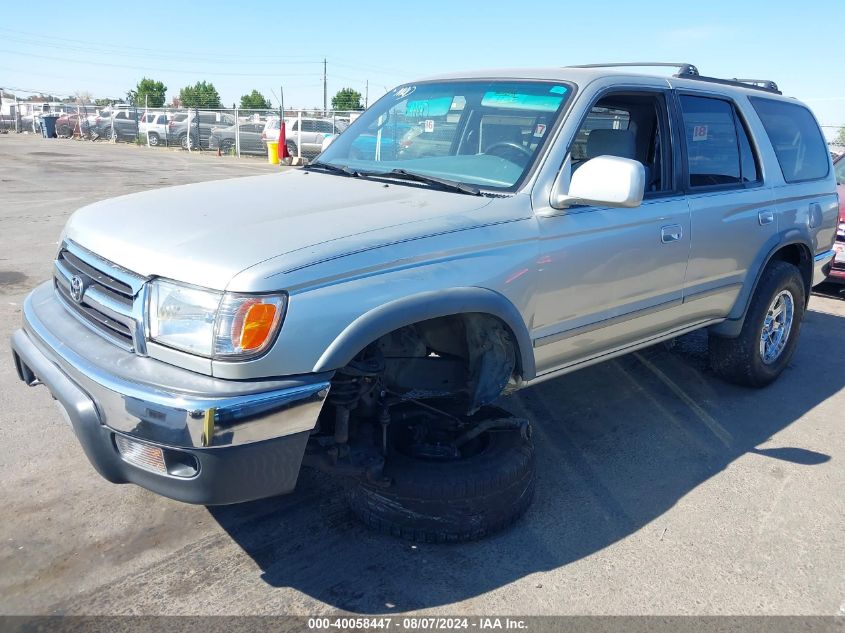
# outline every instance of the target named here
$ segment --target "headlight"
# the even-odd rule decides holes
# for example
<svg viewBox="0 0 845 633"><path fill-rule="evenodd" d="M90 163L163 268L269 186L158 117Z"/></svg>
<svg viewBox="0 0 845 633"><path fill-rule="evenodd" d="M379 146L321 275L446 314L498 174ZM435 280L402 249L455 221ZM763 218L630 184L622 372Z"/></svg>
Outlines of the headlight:
<svg viewBox="0 0 845 633"><path fill-rule="evenodd" d="M148 310L148 327L150 339L161 344L204 357L225 358L243 358L257 355L266 350L273 341L283 318L286 305L286 295L253 295L224 293L196 288L162 280L151 282Z"/></svg>

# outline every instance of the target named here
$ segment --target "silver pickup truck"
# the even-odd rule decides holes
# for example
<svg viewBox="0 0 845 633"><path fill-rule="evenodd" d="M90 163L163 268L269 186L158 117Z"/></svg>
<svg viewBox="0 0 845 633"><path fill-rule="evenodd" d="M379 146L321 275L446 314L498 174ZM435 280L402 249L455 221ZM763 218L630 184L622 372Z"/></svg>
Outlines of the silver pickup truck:
<svg viewBox="0 0 845 633"><path fill-rule="evenodd" d="M793 355L811 287L825 278L833 258L838 206L833 168L817 122L805 105L782 96L773 82L706 78L690 65L679 65L674 76L642 74L622 65L455 74L397 86L366 111L308 167L277 174L149 191L88 205L72 215L59 242L52 277L28 296L12 345L19 377L29 385L45 384L62 407L93 466L110 482L131 482L178 500L203 504L227 504L290 492L303 464L337 475L357 516L376 528L404 537L437 541L479 538L516 520L530 503L535 483L531 424L494 405L500 395L697 329L708 328L712 369L727 380L758 388L778 377Z"/></svg>

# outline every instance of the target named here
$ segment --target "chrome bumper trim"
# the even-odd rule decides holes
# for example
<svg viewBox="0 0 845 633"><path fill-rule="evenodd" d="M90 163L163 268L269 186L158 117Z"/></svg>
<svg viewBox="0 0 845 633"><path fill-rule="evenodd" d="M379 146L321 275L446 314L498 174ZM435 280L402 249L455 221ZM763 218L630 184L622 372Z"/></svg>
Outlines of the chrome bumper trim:
<svg viewBox="0 0 845 633"><path fill-rule="evenodd" d="M213 447L238 445L291 435L313 429L330 386L331 373L280 380L256 382L222 380L200 375L118 349L71 318L57 301L49 282L34 290L26 299L23 307L24 329L13 333L12 347L23 363L56 395L51 383L57 380L56 370L85 392L95 404L100 423L114 430L142 439L178 447ZM160 378L157 385L149 381L151 375ZM52 330L62 327L61 336ZM57 309L63 318L55 319Z"/></svg>
<svg viewBox="0 0 845 633"><path fill-rule="evenodd" d="M831 249L822 253L818 254L814 257L814 264L812 286L817 285L825 281L830 272L831 267L835 256L835 251Z"/></svg>

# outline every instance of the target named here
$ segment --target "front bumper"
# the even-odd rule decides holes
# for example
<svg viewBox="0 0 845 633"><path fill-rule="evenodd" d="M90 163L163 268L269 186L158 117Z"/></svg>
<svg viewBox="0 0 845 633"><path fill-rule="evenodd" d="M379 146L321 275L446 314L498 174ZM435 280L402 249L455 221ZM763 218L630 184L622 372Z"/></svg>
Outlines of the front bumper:
<svg viewBox="0 0 845 633"><path fill-rule="evenodd" d="M11 343L18 376L29 385L45 384L66 412L91 465L107 480L118 483L131 482L176 500L209 505L234 503L290 492L295 486L310 430L314 428L329 387L331 373L262 381L228 381L198 374L121 350L75 320L57 301L51 283L42 284L28 296L23 307L23 329L14 332ZM152 469L117 447L124 437L136 447L161 449L166 472Z"/></svg>

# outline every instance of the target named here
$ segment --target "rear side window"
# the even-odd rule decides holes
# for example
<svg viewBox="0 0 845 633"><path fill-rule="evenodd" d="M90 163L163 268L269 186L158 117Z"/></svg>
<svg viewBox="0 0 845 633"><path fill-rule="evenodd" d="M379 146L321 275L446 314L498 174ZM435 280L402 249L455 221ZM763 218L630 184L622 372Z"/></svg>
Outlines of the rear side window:
<svg viewBox="0 0 845 633"><path fill-rule="evenodd" d="M721 99L684 95L680 96L687 152L689 183L691 187L705 187L725 185L738 185L757 182L759 178L756 159L745 128L737 116L732 103Z"/></svg>
<svg viewBox="0 0 845 633"><path fill-rule="evenodd" d="M767 99L751 98L751 102L760 118L772 144L785 180L790 183L819 179L828 176L830 159L825 141L819 128L812 115L805 107L795 104Z"/></svg>

